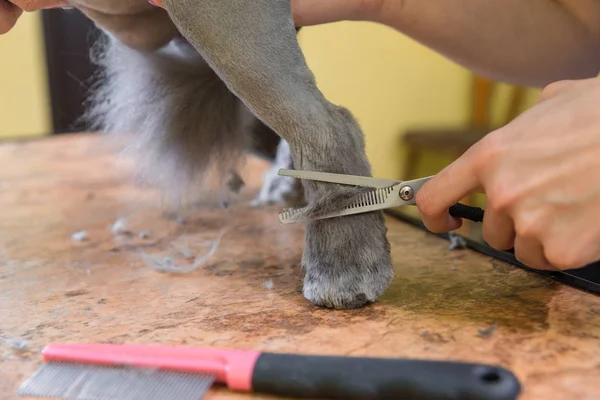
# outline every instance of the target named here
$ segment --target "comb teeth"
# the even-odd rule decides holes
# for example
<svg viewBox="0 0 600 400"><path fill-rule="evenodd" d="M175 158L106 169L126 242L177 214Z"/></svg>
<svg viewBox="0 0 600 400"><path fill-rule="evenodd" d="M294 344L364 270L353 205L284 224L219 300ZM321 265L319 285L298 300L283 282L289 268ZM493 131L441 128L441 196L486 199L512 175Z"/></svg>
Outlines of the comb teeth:
<svg viewBox="0 0 600 400"><path fill-rule="evenodd" d="M326 217L348 215L355 213L358 210L365 208L365 211L371 211L368 208L385 204L387 202L388 198L395 188L391 186L384 188L379 188L361 195L356 198L356 200L349 205L343 208L339 211L326 216ZM297 222L303 219L302 216L303 208L291 208L280 212L279 217L281 223L286 224Z"/></svg>
<svg viewBox="0 0 600 400"><path fill-rule="evenodd" d="M22 384L17 394L24 397L55 398L67 400L113 400L117 399L138 400L201 400L211 387L215 380L215 375L171 371L143 368L113 367L57 362L53 362L44 365Z"/></svg>

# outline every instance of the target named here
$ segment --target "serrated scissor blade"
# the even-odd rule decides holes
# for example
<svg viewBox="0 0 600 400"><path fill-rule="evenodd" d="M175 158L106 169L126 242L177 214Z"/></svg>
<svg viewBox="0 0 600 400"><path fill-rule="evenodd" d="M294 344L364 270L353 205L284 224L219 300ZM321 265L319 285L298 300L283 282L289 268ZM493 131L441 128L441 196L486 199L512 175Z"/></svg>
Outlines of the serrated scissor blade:
<svg viewBox="0 0 600 400"><path fill-rule="evenodd" d="M362 176L320 172L311 171L280 169L278 175L301 179L346 185L377 188L384 188L392 186L401 182L402 181L387 179L377 178Z"/></svg>
<svg viewBox="0 0 600 400"><path fill-rule="evenodd" d="M384 188L379 188L361 195L350 205L338 211L324 215L317 216L309 218L315 220L331 218L363 213L385 209L395 206L397 196L400 189L397 185ZM282 224L298 223L308 219L304 214L303 208L285 210L279 214L279 219Z"/></svg>
<svg viewBox="0 0 600 400"><path fill-rule="evenodd" d="M415 205L416 194L423 184L432 177L428 177L410 181L404 182L383 188L379 188L361 195L351 204L335 212L322 215L306 217L305 208L289 209L282 211L279 215L280 223L287 224L302 222L308 219L317 220L351 215L387 209L399 206L410 205Z"/></svg>

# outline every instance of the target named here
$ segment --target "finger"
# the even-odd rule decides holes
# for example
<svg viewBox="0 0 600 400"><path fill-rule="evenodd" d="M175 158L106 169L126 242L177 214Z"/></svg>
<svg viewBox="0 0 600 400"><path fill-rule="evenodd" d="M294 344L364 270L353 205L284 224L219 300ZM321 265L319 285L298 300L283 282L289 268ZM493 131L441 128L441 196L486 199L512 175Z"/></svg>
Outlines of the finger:
<svg viewBox="0 0 600 400"><path fill-rule="evenodd" d="M21 15L23 11L18 7L4 0L0 0L0 35L6 33L12 29Z"/></svg>
<svg viewBox="0 0 600 400"><path fill-rule="evenodd" d="M416 204L423 222L428 229L433 232L447 232L459 228L463 222L459 219L449 216L449 208L461 200L468 194L481 186L476 173L476 168L471 150L469 151L440 172L423 185L417 193L416 200Z"/></svg>
<svg viewBox="0 0 600 400"><path fill-rule="evenodd" d="M308 26L341 21L344 20L359 20L367 17L366 13L371 2L366 0L291 0L294 21L296 26Z"/></svg>
<svg viewBox="0 0 600 400"><path fill-rule="evenodd" d="M539 240L532 238L526 238L518 235L515 240L515 256L519 262L528 267L540 270L557 270L548 261L545 256L543 246Z"/></svg>
<svg viewBox="0 0 600 400"><path fill-rule="evenodd" d="M507 214L500 212L496 212L488 209L485 213L483 223L483 239L492 247L499 250L507 250L514 247L515 237L516 236L513 221Z"/></svg>
<svg viewBox="0 0 600 400"><path fill-rule="evenodd" d="M547 238L544 242L545 257L553 266L560 270L578 269L593 263L600 261L600 226L597 224L590 223L589 215L597 215L595 203L592 207L580 207L570 212L566 212L556 216L551 227L547 232Z"/></svg>

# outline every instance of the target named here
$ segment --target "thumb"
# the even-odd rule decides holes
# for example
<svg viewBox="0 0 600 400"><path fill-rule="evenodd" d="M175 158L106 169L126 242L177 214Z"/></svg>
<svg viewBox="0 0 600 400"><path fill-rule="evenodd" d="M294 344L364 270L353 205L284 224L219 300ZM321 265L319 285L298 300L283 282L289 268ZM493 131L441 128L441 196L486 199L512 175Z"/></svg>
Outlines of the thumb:
<svg viewBox="0 0 600 400"><path fill-rule="evenodd" d="M481 186L477 175L473 156L469 150L461 157L445 168L423 185L417 193L416 200L416 204L423 222L428 229L433 232L447 232L460 228L462 221L449 215L449 208L473 191L477 189Z"/></svg>

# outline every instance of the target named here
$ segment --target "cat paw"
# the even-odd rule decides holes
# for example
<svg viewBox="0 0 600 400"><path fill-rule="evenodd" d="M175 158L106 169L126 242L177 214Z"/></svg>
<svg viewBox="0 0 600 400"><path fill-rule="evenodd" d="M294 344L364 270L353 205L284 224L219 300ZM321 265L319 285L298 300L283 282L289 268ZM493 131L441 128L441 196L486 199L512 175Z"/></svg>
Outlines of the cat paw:
<svg viewBox="0 0 600 400"><path fill-rule="evenodd" d="M338 309L350 309L359 308L374 302L388 287L394 276L389 245L382 213L381 212L310 222L307 226L306 242L302 263L306 273L304 280L303 295L316 306Z"/></svg>

